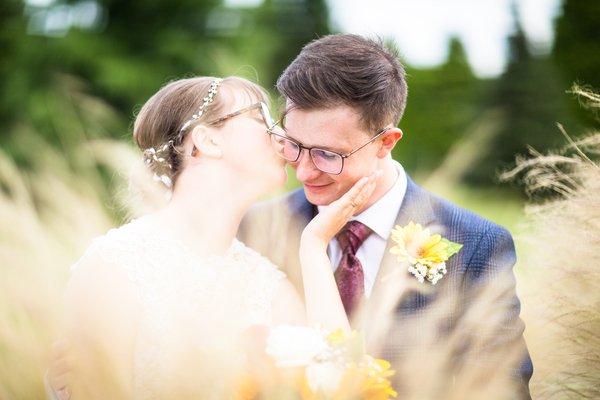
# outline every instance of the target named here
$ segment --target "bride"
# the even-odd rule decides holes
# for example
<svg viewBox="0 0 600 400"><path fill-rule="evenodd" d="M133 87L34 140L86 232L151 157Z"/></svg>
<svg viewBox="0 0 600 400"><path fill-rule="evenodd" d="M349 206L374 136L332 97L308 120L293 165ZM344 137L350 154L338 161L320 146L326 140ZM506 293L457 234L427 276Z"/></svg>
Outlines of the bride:
<svg viewBox="0 0 600 400"><path fill-rule="evenodd" d="M250 205L266 193L280 187L286 180L285 161L271 149L270 132L278 130L269 112L267 95L260 87L242 78L232 77L221 79L201 77L179 80L166 85L145 104L136 118L133 135L150 170L172 190L172 197L166 206L158 212L135 220L96 239L76 265L65 295L65 328L75 362L69 366L74 377L71 398L130 398L143 399L217 396L223 384L220 373L240 364L244 358L243 351L262 328L281 324L312 325L319 323L329 330L350 330L326 251L329 241L366 201L376 185L378 174L363 178L344 196L313 219L302 235L300 254L306 299L304 304L284 273L262 256L234 238L239 224Z"/></svg>

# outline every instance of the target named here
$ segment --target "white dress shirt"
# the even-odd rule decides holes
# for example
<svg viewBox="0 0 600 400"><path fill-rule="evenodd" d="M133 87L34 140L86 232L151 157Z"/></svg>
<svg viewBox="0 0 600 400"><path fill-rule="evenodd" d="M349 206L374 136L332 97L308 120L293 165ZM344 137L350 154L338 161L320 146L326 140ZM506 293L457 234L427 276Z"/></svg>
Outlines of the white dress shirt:
<svg viewBox="0 0 600 400"><path fill-rule="evenodd" d="M349 219L359 221L375 232L368 237L357 251L356 256L360 261L363 267L365 296L369 298L382 260L385 252L386 246L405 195L407 187L407 179L403 168L400 163L393 161L398 171L398 179L392 188L380 199L359 215ZM328 247L328 254L334 271L336 270L341 259L342 253L337 239L334 237ZM327 207L325 206L318 206L319 213Z"/></svg>

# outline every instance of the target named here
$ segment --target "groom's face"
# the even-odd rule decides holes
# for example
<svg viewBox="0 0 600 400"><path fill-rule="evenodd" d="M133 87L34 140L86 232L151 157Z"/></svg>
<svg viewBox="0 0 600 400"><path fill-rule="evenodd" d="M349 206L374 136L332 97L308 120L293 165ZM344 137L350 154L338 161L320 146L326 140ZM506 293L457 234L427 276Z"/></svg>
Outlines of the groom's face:
<svg viewBox="0 0 600 400"><path fill-rule="evenodd" d="M370 140L378 132L367 132L360 123L361 114L349 106L342 106L331 109L323 109L307 111L299 110L293 110L288 113L286 119L286 135L303 145L310 148L315 147L336 152L342 154L346 154L358 148ZM361 178L368 175L377 169L378 151L381 146L381 142L377 139L344 160L343 169L339 175L328 174L321 171L314 165L307 150L302 150L298 160L289 163L295 171L298 180L302 182L308 202L318 205L328 205L342 196Z"/></svg>

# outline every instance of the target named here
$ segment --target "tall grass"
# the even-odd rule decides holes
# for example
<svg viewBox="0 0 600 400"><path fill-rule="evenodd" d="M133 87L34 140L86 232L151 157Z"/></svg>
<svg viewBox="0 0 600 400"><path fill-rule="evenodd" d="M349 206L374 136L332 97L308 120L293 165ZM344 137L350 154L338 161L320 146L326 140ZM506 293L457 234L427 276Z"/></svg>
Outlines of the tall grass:
<svg viewBox="0 0 600 400"><path fill-rule="evenodd" d="M126 143L105 139L88 139L92 137L107 136L96 131L115 125L116 113L102 101L86 94L79 82L69 77L59 77L57 90L46 100L51 108L51 122L64 142L57 146L45 142L44 137L28 125L17 126L5 135L12 137L13 148L20 149L30 167L26 169L18 167L10 154L0 148L0 400L30 400L44 398L43 376L48 364L49 347L60 335L62 294L70 275L69 266L77 261L93 237L101 235L119 223L120 216L126 214L129 200L119 200L108 202L107 198L124 199L117 195L127 183L129 169L139 157ZM107 185L102 173L111 177L111 183Z"/></svg>
<svg viewBox="0 0 600 400"><path fill-rule="evenodd" d="M528 342L534 361L535 371L531 386L533 398L546 399L600 398L600 292L597 287L600 277L600 165L597 158L600 153L600 132L574 141L563 131L569 144L560 151L544 155L532 151L533 157L519 159L515 169L503 175L504 179L520 178L534 196L540 192L555 193L551 200L529 206L520 239L523 245L529 280L528 296L524 300L525 318L529 325ZM572 90L591 108L600 107L600 95L576 87Z"/></svg>

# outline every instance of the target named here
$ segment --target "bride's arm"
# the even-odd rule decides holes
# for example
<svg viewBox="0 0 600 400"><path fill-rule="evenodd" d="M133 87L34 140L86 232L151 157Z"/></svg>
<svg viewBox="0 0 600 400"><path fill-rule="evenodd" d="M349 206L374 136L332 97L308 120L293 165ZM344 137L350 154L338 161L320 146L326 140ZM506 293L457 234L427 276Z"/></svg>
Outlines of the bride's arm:
<svg viewBox="0 0 600 400"><path fill-rule="evenodd" d="M302 326L306 325L306 314L304 305L295 287L288 278L283 278L279 280L279 289L277 290L277 294L272 306L272 316L273 326L284 324L287 325L297 325Z"/></svg>
<svg viewBox="0 0 600 400"><path fill-rule="evenodd" d="M332 331L342 328L346 333L350 333L350 327L338 290L332 271L331 264L327 254L327 247L329 242L333 237L345 224L355 211L365 204L375 187L378 175L374 172L371 176L363 178L347 193L312 220L303 232L300 247L300 256L305 296L305 304L303 304L296 290L289 280L285 278L281 279L277 296L273 304L273 325L286 324L312 326L319 323L326 329ZM350 204L353 200L356 208Z"/></svg>
<svg viewBox="0 0 600 400"><path fill-rule="evenodd" d="M357 184L338 200L332 203L314 218L303 231L300 248L300 255L305 295L307 322L309 326L320 323L326 330L335 331L341 327L348 335L351 330L338 290L332 271L331 264L327 254L327 248L330 241L340 229L344 226L351 216L365 204L375 187L377 178L381 175L375 172L368 177L362 178ZM352 207L352 201L356 205Z"/></svg>
<svg viewBox="0 0 600 400"><path fill-rule="evenodd" d="M140 310L134 285L127 277L124 269L116 263L106 263L99 257L92 256L80 264L69 285L65 294L64 315L66 333L71 345L70 348L77 363L73 366L74 379L71 398L75 400L84 399L131 399L132 393L134 345Z"/></svg>

